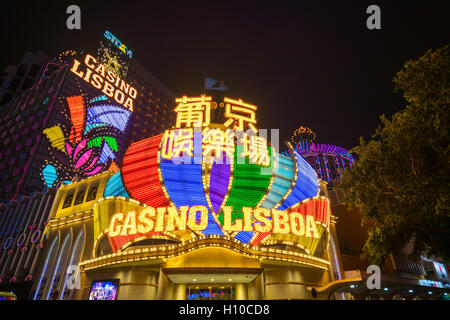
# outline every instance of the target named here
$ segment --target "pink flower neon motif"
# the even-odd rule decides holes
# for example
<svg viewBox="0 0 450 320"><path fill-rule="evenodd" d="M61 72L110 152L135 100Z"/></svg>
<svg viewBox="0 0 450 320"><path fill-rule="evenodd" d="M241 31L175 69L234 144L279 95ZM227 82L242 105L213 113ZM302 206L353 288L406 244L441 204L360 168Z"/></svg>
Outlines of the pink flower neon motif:
<svg viewBox="0 0 450 320"><path fill-rule="evenodd" d="M73 150L72 146L70 144L66 142L66 150L69 156L71 156L71 154Z"/></svg>
<svg viewBox="0 0 450 320"><path fill-rule="evenodd" d="M118 150L117 142L115 134L103 136L99 136L104 128L111 127L116 129L123 133L127 125L131 112L120 106L110 105L106 96L97 97L91 100L87 109L83 97L79 96L66 97L69 113L70 125L68 135L61 127L48 137L53 147L53 161L59 165L49 163L43 167L42 172L45 183L50 186L55 185L56 181L69 181L75 176L87 176L94 175L114 164L115 154ZM32 145L33 141L27 139L26 146ZM28 121L32 124L35 119L30 118ZM60 138L65 140L61 147ZM62 170L56 171L59 166ZM0 163L0 167L4 164Z"/></svg>
<svg viewBox="0 0 450 320"><path fill-rule="evenodd" d="M93 148L86 148L87 144L87 140L83 138L74 148L70 143L66 142L66 149L67 153L70 157L71 161L70 162L75 164L73 168L80 173L86 175L93 175L99 172L103 169L103 165L99 165L92 169L96 165L98 164L99 156L93 156Z"/></svg>
<svg viewBox="0 0 450 320"><path fill-rule="evenodd" d="M86 139L82 139L84 140L81 140L75 149L74 156L73 154L73 159L71 160L75 161L75 159L79 152L86 147Z"/></svg>
<svg viewBox="0 0 450 320"><path fill-rule="evenodd" d="M84 169L87 170L93 167L96 162L98 161L99 157L95 156L92 160L89 166Z"/></svg>
<svg viewBox="0 0 450 320"><path fill-rule="evenodd" d="M85 174L89 175L93 175L99 172L103 167L104 166L97 166L95 169L89 172L85 172Z"/></svg>
<svg viewBox="0 0 450 320"><path fill-rule="evenodd" d="M92 153L92 149L90 149L88 150L80 156L78 160L75 165L75 169L77 169L82 166L87 162L90 157Z"/></svg>

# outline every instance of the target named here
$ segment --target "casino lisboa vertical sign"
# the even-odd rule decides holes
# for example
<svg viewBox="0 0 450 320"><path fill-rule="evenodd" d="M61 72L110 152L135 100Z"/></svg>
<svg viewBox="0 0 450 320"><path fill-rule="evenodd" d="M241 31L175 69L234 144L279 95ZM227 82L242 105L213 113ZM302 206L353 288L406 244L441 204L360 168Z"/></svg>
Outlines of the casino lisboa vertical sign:
<svg viewBox="0 0 450 320"><path fill-rule="evenodd" d="M134 108L134 102L138 93L135 87L128 83L117 74L107 68L100 60L89 54L86 54L80 58L76 57L70 63L69 78L66 82L66 87L78 87L79 94L68 96L60 96L59 102L62 107L65 121L45 129L44 133L50 143L50 157L46 160L41 172L42 178L47 186L54 187L60 182L69 183L74 177L85 178L99 173L108 169L118 171L118 161L123 153L121 141L124 135ZM98 92L95 96L86 92ZM73 88L68 88L67 91L73 92Z"/></svg>

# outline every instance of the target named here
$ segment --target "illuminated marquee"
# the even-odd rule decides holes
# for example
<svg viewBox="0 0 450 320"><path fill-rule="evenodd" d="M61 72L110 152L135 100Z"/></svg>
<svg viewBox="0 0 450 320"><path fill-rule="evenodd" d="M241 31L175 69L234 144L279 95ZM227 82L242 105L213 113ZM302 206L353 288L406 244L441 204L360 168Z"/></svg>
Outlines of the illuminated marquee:
<svg viewBox="0 0 450 320"><path fill-rule="evenodd" d="M157 232L166 232L178 230L184 231L189 229L193 231L202 231L206 229L208 225L208 209L203 206L195 206L190 208L186 206L181 206L178 211L176 207L163 207L159 208L147 207L137 214L135 211L125 213L117 213L111 217L108 235L111 238L118 236L142 235L152 231ZM303 236L315 238L319 238L319 234L317 230L316 223L312 215L305 215L294 211L290 213L283 211L272 209L258 208L254 210L244 207L243 210L243 219L236 219L232 223L232 207L224 207L224 221L223 230L229 232L237 232L241 231L254 232L269 232L281 234L287 234L291 233L298 236Z"/></svg>
<svg viewBox="0 0 450 320"><path fill-rule="evenodd" d="M243 132L241 133L231 129L223 130L216 128L205 128L201 134L202 138L202 150L194 150L194 129L190 128L179 129L168 130L164 133L162 141L161 157L168 160L181 158L181 162L184 156L194 157L194 161L202 158L202 153L194 155L195 151L203 152L203 158L213 157L217 162L221 163L233 157L235 149L235 136L238 140L238 144L243 147L239 157L249 157L249 162L258 164L266 167L270 165L270 156L268 150L267 142L265 138Z"/></svg>
<svg viewBox="0 0 450 320"><path fill-rule="evenodd" d="M97 207L99 222L96 233L97 239L102 233L107 235L115 253L134 241L148 237L159 237L165 239L188 240L199 235L225 235L252 246L258 246L265 243L295 243L309 253L313 253L322 237L328 229L330 216L328 199L318 196L319 185L316 173L308 163L289 145L291 155L280 155L263 137L259 137L255 113L258 108L239 99L224 98L223 103L213 105L212 98L205 95L198 97L184 97L177 99L177 118L175 126L161 134L131 144L124 155L120 172L109 181L105 189L105 201L99 202ZM212 122L211 112L215 108L223 108L223 123Z"/></svg>
<svg viewBox="0 0 450 320"><path fill-rule="evenodd" d="M80 70L81 64L78 60L74 59L74 63L70 71L81 78L86 82L89 83L96 88L100 90L107 96L113 98L118 103L122 105L129 110L133 112L133 102L137 95L136 89L111 71L105 69L105 66L97 61L93 56L86 54L84 61L84 64L88 67Z"/></svg>

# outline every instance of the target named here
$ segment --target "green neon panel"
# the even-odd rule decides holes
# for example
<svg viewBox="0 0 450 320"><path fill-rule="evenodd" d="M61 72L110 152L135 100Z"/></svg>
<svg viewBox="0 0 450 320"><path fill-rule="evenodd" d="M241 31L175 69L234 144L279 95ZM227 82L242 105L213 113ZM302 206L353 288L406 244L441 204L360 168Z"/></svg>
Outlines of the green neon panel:
<svg viewBox="0 0 450 320"><path fill-rule="evenodd" d="M117 142L116 138L112 137L105 136L103 137L98 137L94 138L88 142L88 148L97 147L101 147L102 141L102 139L104 139L111 149L117 152L118 150Z"/></svg>
<svg viewBox="0 0 450 320"><path fill-rule="evenodd" d="M88 148L96 147L100 147L102 142L102 137L98 137L94 138L88 142Z"/></svg>
<svg viewBox="0 0 450 320"><path fill-rule="evenodd" d="M254 208L259 202L265 194L269 186L273 174L272 161L272 151L270 147L268 148L271 159L271 167L264 167L254 164L249 164L247 156L244 160L240 155L242 152L243 146L237 145L235 149L233 178L230 192L225 206L233 206L232 221L243 217L242 207L249 207ZM223 225L223 212L219 216L219 220ZM247 162L245 163L237 163L240 162Z"/></svg>
<svg viewBox="0 0 450 320"><path fill-rule="evenodd" d="M118 150L117 142L116 138L112 137L105 136L104 138L106 142L110 147L113 150L117 152Z"/></svg>

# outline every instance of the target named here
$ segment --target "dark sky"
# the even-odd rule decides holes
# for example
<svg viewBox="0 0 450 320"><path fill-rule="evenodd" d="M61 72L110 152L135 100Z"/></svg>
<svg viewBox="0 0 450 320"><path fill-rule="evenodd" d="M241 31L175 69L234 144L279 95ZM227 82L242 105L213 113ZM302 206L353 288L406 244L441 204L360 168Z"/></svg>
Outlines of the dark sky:
<svg viewBox="0 0 450 320"><path fill-rule="evenodd" d="M376 1L251 1L247 0L235 1L130 1L9 1L0 8L0 32L1 38L0 71L9 64L17 64L25 51L43 51L50 55L58 55L62 50L96 48L107 28L133 51L133 57L145 66L177 95L197 95L202 92L202 74L207 73L225 81L230 88L227 95L258 105L259 128L279 128L282 140L288 139L295 128L305 124L318 134L317 141L350 148L358 144L360 136L368 136L374 132L381 114L390 115L406 105L398 93L394 93L392 79L406 60L419 58L430 48L437 49L450 42L449 1ZM66 7L71 4L79 4L82 16L82 29L71 31L66 28ZM382 29L373 31L366 29L366 7L374 3L381 7Z"/></svg>

